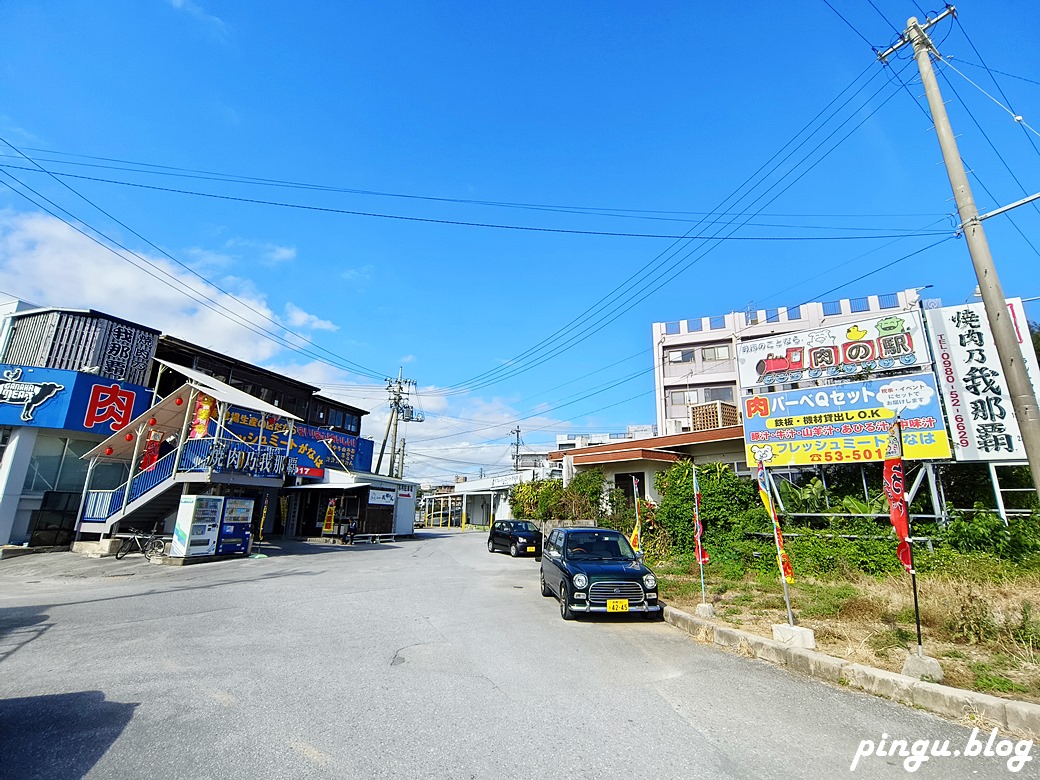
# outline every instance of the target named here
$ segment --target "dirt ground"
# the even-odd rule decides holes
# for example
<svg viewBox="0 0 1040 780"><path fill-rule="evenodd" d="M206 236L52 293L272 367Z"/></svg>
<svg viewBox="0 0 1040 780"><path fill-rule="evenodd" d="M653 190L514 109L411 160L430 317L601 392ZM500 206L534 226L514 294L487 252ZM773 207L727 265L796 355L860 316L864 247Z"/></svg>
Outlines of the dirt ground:
<svg viewBox="0 0 1040 780"><path fill-rule="evenodd" d="M1040 605L1040 577L1028 577L990 583L945 576L918 576L918 584L924 653L940 660L946 684L1014 699L1040 703L1040 614L1034 614L1032 604ZM908 653L917 649L912 590L909 574L879 579L857 574L845 579L824 581L800 578L789 588L796 623L814 630L818 650L827 654L899 673ZM776 578L750 577L739 580L706 580L707 600L715 606L716 622L772 638L772 624L788 622L781 587ZM661 574L661 596L673 607L692 613L701 599L700 578L691 574Z"/></svg>

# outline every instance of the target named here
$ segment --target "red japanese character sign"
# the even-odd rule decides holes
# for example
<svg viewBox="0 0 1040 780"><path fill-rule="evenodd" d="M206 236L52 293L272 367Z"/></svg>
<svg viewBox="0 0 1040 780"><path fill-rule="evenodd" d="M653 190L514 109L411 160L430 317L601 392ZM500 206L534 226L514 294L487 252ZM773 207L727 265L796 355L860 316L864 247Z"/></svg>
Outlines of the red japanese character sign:
<svg viewBox="0 0 1040 780"><path fill-rule="evenodd" d="M92 387L83 422L83 427L89 430L108 422L111 431L118 431L127 425L132 418L134 403L136 396L135 392L121 387L114 382L111 386L96 384Z"/></svg>

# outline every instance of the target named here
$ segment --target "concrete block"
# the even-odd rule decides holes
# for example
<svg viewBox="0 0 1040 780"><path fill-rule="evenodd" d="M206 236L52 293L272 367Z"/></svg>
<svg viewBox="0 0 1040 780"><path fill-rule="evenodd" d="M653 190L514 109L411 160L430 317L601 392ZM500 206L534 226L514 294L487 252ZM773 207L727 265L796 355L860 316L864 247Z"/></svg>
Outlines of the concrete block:
<svg viewBox="0 0 1040 780"><path fill-rule="evenodd" d="M843 667L841 681L850 687L862 690L868 693L904 703L913 703L913 691L917 680L892 672L850 662Z"/></svg>
<svg viewBox="0 0 1040 780"><path fill-rule="evenodd" d="M751 655L761 660L780 665L786 665L786 660L784 653L785 646L773 640L767 638L748 634L746 638L747 645Z"/></svg>
<svg viewBox="0 0 1040 780"><path fill-rule="evenodd" d="M1040 705L1026 702L1003 700L1005 707L1005 726L1009 732L1040 741Z"/></svg>
<svg viewBox="0 0 1040 780"><path fill-rule="evenodd" d="M954 720L969 719L975 721L982 721L981 725L1004 726L1006 722L1006 701L997 697L928 682L922 681L914 684L912 702L914 706L920 707Z"/></svg>
<svg viewBox="0 0 1040 780"><path fill-rule="evenodd" d="M698 641L708 643L713 643L715 625L697 619L687 613L669 606L664 605L664 619L668 622L685 631Z"/></svg>
<svg viewBox="0 0 1040 780"><path fill-rule="evenodd" d="M845 660L802 648L794 647L782 647L782 653L788 667L794 670L816 678L838 683L842 676L842 669L849 663Z"/></svg>
<svg viewBox="0 0 1040 780"><path fill-rule="evenodd" d="M941 666L937 659L926 656L920 656L912 652L906 659L901 671L903 675L928 682L939 684L944 682L944 674Z"/></svg>
<svg viewBox="0 0 1040 780"><path fill-rule="evenodd" d="M733 649L739 649L742 644L747 644L746 636L745 632L735 629L718 626L715 628L713 641L717 645Z"/></svg>
<svg viewBox="0 0 1040 780"><path fill-rule="evenodd" d="M715 617L714 605L707 603L701 603L696 606L695 613L696 617L703 619L711 619Z"/></svg>
<svg viewBox="0 0 1040 780"><path fill-rule="evenodd" d="M774 624L772 628L774 640L786 646L803 648L810 650L814 650L816 646L815 641L814 632L810 629L798 626L793 626L786 624Z"/></svg>

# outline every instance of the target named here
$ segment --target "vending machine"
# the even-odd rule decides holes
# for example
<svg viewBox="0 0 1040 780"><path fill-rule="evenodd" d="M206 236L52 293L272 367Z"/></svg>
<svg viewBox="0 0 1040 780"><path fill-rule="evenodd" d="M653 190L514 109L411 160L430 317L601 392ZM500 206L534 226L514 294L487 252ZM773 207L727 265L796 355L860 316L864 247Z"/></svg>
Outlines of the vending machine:
<svg viewBox="0 0 1040 780"><path fill-rule="evenodd" d="M223 513L217 542L216 553L220 555L240 553L248 552L251 535L251 525L254 502L252 499L236 498L225 498Z"/></svg>
<svg viewBox="0 0 1040 780"><path fill-rule="evenodd" d="M223 507L224 498L219 496L199 495L186 495L181 497L176 520L170 554L171 557L190 557L215 555Z"/></svg>

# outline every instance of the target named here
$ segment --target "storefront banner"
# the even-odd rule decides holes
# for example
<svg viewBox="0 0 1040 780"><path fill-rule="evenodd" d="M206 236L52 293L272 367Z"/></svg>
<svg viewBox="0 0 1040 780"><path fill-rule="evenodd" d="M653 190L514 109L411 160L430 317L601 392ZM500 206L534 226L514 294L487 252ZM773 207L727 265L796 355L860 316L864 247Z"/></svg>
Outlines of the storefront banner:
<svg viewBox="0 0 1040 780"><path fill-rule="evenodd" d="M122 429L133 419L147 410L151 401L151 391L145 387L80 372L2 364L0 368L0 426L27 426L70 430L108 435Z"/></svg>
<svg viewBox="0 0 1040 780"><path fill-rule="evenodd" d="M396 490L378 490L373 488L369 491L368 505L393 505L396 500Z"/></svg>
<svg viewBox="0 0 1040 780"><path fill-rule="evenodd" d="M929 363L920 316L916 311L902 311L881 317L873 317L843 322L838 325L744 341L737 345L738 384L744 389L798 382L807 379L836 378L865 379L867 374Z"/></svg>
<svg viewBox="0 0 1040 780"><path fill-rule="evenodd" d="M291 431L289 421L283 418L265 417L258 412L230 407L225 416L224 424L228 431L248 443L262 443L277 447L288 447L288 474L319 478L324 475L326 468L337 470L370 471L374 443L370 440L319 427L297 423Z"/></svg>
<svg viewBox="0 0 1040 780"><path fill-rule="evenodd" d="M927 310L926 317L942 393L952 434L954 457L960 461L1024 461L1026 457L1019 425L1015 416L1007 383L996 350L993 337L983 304L979 302ZM1040 375L1021 298L1007 300L1026 370L1035 389Z"/></svg>
<svg viewBox="0 0 1040 780"><path fill-rule="evenodd" d="M743 398L745 446L747 463L753 467L760 461L771 467L833 463L883 462L888 432L898 413L902 422L904 459L944 459L950 457L950 448L940 406L935 376L927 372L905 376L762 394Z"/></svg>

